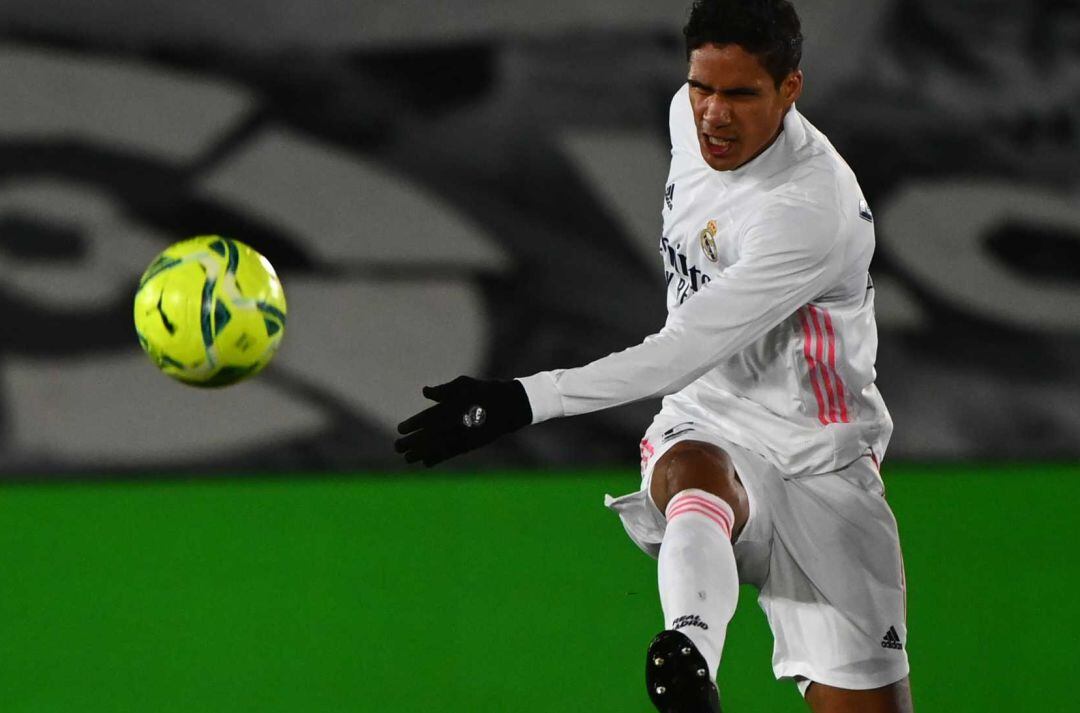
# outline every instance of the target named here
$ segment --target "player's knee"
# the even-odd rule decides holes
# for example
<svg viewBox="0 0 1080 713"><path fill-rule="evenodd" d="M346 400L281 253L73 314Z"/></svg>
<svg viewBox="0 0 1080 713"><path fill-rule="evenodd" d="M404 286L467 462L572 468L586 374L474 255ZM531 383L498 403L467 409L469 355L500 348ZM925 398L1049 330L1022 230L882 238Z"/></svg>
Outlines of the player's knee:
<svg viewBox="0 0 1080 713"><path fill-rule="evenodd" d="M663 512L672 498L681 491L689 489L699 489L713 494L728 502L735 514L736 530L740 530L749 513L748 499L729 456L724 450L712 444L696 441L684 441L675 445L658 460L654 468L650 492L657 507Z"/></svg>

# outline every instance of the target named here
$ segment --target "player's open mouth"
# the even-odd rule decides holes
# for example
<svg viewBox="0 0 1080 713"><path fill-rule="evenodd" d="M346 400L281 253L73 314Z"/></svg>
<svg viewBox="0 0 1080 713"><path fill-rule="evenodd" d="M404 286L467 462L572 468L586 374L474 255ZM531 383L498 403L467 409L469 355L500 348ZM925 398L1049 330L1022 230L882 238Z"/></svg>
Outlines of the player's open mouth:
<svg viewBox="0 0 1080 713"><path fill-rule="evenodd" d="M703 134L707 149L711 155L720 157L725 156L733 149L735 143L734 139L716 137Z"/></svg>

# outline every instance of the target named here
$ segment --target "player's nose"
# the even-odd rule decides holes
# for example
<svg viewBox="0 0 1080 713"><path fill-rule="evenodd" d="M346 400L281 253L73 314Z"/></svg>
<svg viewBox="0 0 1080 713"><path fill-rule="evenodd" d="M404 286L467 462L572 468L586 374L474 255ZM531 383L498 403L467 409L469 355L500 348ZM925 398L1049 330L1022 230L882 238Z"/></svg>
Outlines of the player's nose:
<svg viewBox="0 0 1080 713"><path fill-rule="evenodd" d="M706 100L703 115L703 121L706 125L714 127L722 127L731 124L732 110L730 102L724 98L716 95L713 95Z"/></svg>

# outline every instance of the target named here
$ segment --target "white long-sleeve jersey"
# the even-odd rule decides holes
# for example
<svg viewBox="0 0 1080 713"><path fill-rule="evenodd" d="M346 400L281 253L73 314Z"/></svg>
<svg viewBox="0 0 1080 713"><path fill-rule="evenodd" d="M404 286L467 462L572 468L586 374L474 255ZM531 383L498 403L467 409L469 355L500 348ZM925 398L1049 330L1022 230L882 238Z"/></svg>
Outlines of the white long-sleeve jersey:
<svg viewBox="0 0 1080 713"><path fill-rule="evenodd" d="M701 157L686 85L672 99L670 118L672 158L664 199L660 252L666 273L668 315L664 328L637 345L577 368L546 371L522 379L533 413L533 422L599 410L650 397L665 396L664 406L716 427L729 441L759 453L790 476L833 471L867 454L882 459L892 430L892 420L874 383L877 336L869 267L875 242L872 216L853 173L826 138L792 107L775 142L752 161L734 171L714 171Z"/></svg>

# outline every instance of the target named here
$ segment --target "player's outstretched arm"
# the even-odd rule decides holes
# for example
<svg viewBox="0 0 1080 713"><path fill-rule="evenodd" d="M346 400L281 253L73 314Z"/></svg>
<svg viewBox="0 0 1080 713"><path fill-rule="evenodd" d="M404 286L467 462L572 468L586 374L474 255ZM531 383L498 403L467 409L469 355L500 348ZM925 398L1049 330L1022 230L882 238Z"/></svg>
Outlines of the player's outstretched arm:
<svg viewBox="0 0 1080 713"><path fill-rule="evenodd" d="M395 441L395 450L403 455L408 463L420 462L430 467L452 457L490 443L501 436L519 429L532 422L532 412L526 391L518 380L488 381L461 376L448 383L433 387L423 387L423 395L437 403L398 424L398 432L404 435Z"/></svg>

